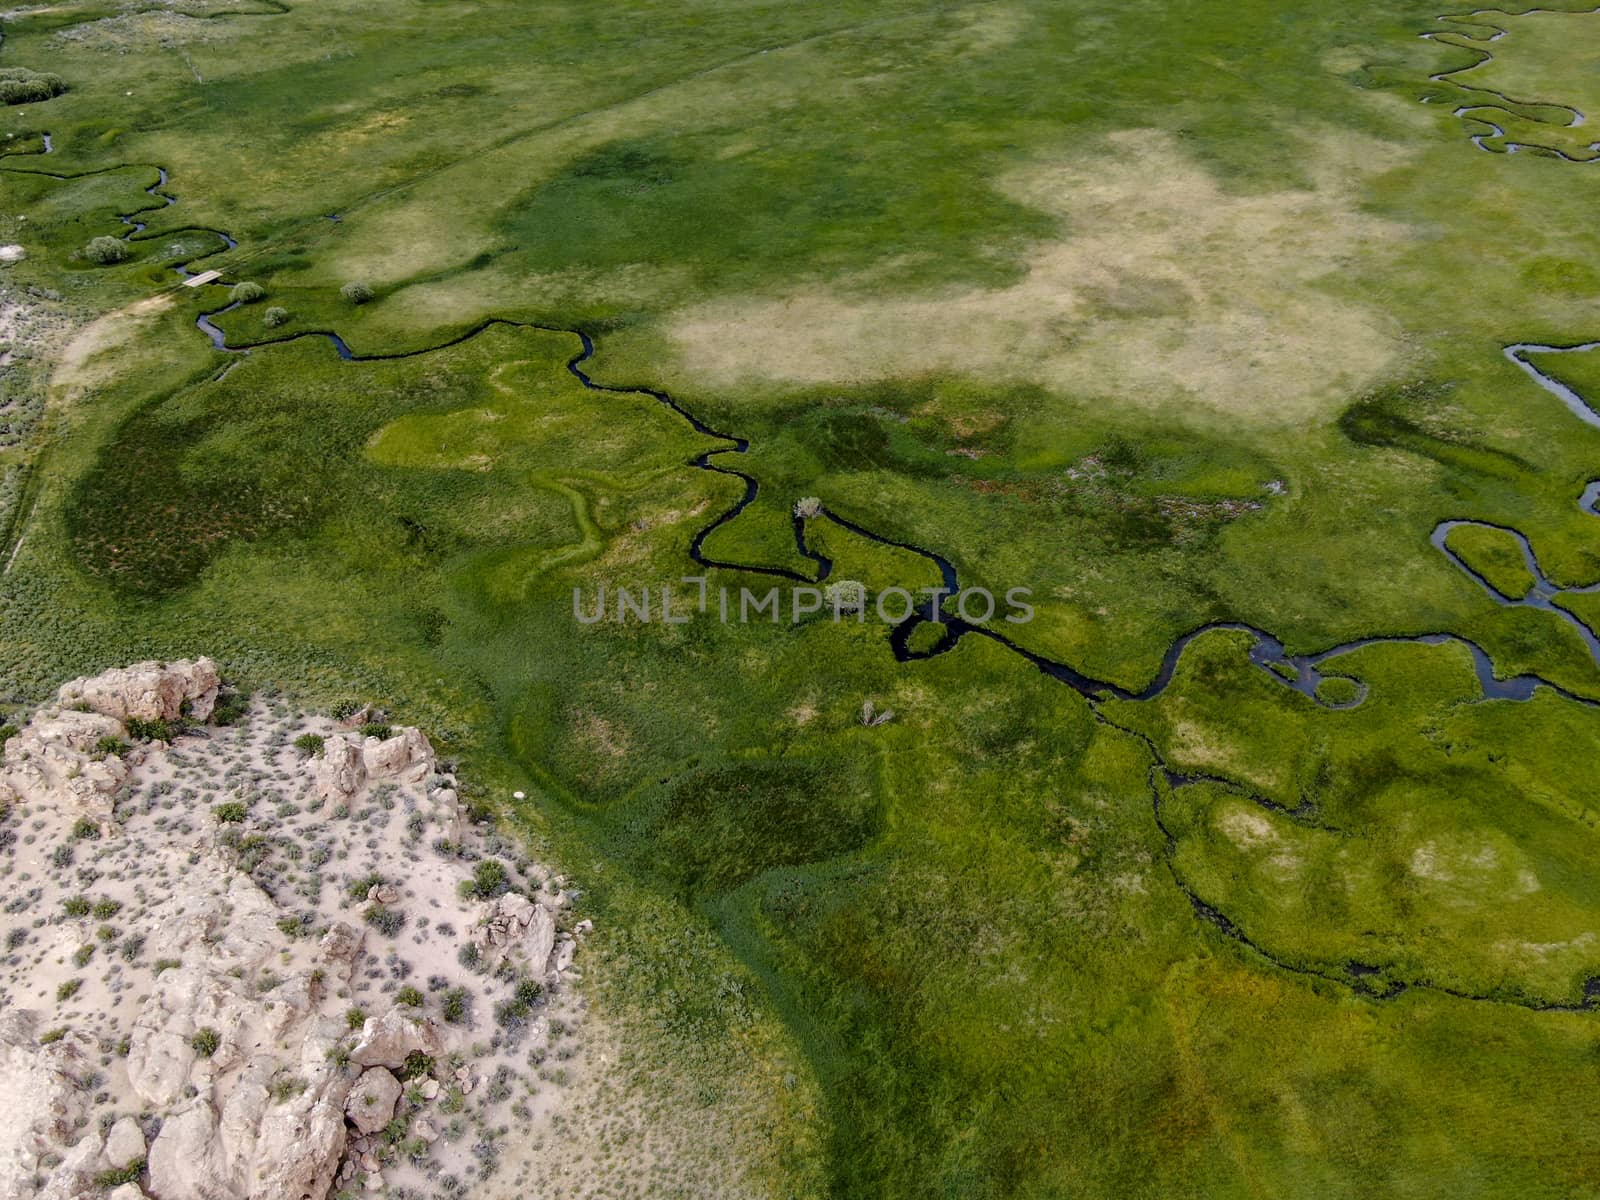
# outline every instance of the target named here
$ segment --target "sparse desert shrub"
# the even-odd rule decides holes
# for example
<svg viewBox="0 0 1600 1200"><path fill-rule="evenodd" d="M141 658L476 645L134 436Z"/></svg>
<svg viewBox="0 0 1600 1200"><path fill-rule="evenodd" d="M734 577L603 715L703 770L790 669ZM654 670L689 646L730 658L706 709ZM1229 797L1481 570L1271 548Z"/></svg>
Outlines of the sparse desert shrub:
<svg viewBox="0 0 1600 1200"><path fill-rule="evenodd" d="M544 990L542 984L534 979L525 977L519 981L515 990L515 996L518 1001L531 1007L537 1003L542 996Z"/></svg>
<svg viewBox="0 0 1600 1200"><path fill-rule="evenodd" d="M392 730L388 724L379 722L367 722L360 727L360 732L363 737L375 737L381 740L385 740L392 736Z"/></svg>
<svg viewBox="0 0 1600 1200"><path fill-rule="evenodd" d="M232 301L241 304L248 304L258 301L266 296L266 289L258 283L251 281L242 281L234 286L231 290L230 295Z"/></svg>
<svg viewBox="0 0 1600 1200"><path fill-rule="evenodd" d="M362 711L363 705L353 700L346 700L336 703L331 712L334 718L342 721L350 718Z"/></svg>
<svg viewBox="0 0 1600 1200"><path fill-rule="evenodd" d="M263 324L269 328L277 328L287 323L290 318L288 310L280 306L272 306L265 311L262 318Z"/></svg>
<svg viewBox="0 0 1600 1200"><path fill-rule="evenodd" d="M340 290L340 294L345 300L354 305L361 305L371 300L375 296L372 288L364 282L352 281L343 285Z"/></svg>
<svg viewBox="0 0 1600 1200"><path fill-rule="evenodd" d="M74 952L72 960L75 966L81 969L85 967L95 952L96 948L92 943L81 946Z"/></svg>
<svg viewBox="0 0 1600 1200"><path fill-rule="evenodd" d="M107 898L94 903L90 911L97 920L105 921L110 919L119 913L123 906L121 902Z"/></svg>
<svg viewBox="0 0 1600 1200"><path fill-rule="evenodd" d="M372 871L352 880L346 887L347 894L352 901L360 901L366 899L373 888L383 885L386 881L380 872Z"/></svg>
<svg viewBox="0 0 1600 1200"><path fill-rule="evenodd" d="M462 880L458 887L459 894L465 899L489 900L504 894L510 889L508 874L503 864L497 860L491 858L482 860L475 865L472 879Z"/></svg>
<svg viewBox="0 0 1600 1200"><path fill-rule="evenodd" d="M407 1080L427 1076L432 1073L434 1065L434 1059L419 1050L413 1050L407 1054L400 1071L400 1080Z"/></svg>
<svg viewBox="0 0 1600 1200"><path fill-rule="evenodd" d="M190 1040L191 1049L200 1057L209 1058L215 1054L221 1043L220 1033L212 1027L202 1027L193 1034Z"/></svg>
<svg viewBox="0 0 1600 1200"><path fill-rule="evenodd" d="M305 1091L308 1086L307 1082L297 1076L290 1075L277 1079L271 1085L269 1091L274 1102L280 1104L284 1103Z"/></svg>
<svg viewBox="0 0 1600 1200"><path fill-rule="evenodd" d="M399 989L396 995L396 1002L407 1007L421 1007L424 1002L423 992L413 986L408 985Z"/></svg>
<svg viewBox="0 0 1600 1200"><path fill-rule="evenodd" d="M312 757L320 753L324 747L325 741L321 735L308 732L297 737L292 744L304 757Z"/></svg>
<svg viewBox="0 0 1600 1200"><path fill-rule="evenodd" d="M63 981L56 990L56 1000L61 1003L72 999L81 989L83 981L80 977Z"/></svg>
<svg viewBox="0 0 1600 1200"><path fill-rule="evenodd" d="M122 1167L103 1170L94 1176L94 1183L99 1189L109 1191L125 1184L136 1183L144 1172L145 1160L141 1158L133 1161Z"/></svg>
<svg viewBox="0 0 1600 1200"><path fill-rule="evenodd" d="M99 738L95 745L95 752L106 755L120 755L126 753L130 747L126 741L111 735L106 735Z"/></svg>
<svg viewBox="0 0 1600 1200"><path fill-rule="evenodd" d="M363 912L363 919L385 936L393 937L397 935L405 923L405 915L398 910L375 902Z"/></svg>
<svg viewBox="0 0 1600 1200"><path fill-rule="evenodd" d="M86 916L91 912L92 904L85 896L74 896L63 901L63 908L67 915L74 918Z"/></svg>
<svg viewBox="0 0 1600 1200"><path fill-rule="evenodd" d="M63 843L54 848L50 856L50 860L53 866L58 869L64 869L72 865L74 858L73 846L69 843Z"/></svg>
<svg viewBox="0 0 1600 1200"><path fill-rule="evenodd" d="M92 239L84 249L84 257L96 265L112 265L128 259L129 251L127 244L119 238L102 235Z"/></svg>
<svg viewBox="0 0 1600 1200"><path fill-rule="evenodd" d="M47 1045L59 1041L65 1036L68 1031L69 1027L64 1026L51 1029L40 1035L39 1041L41 1045Z"/></svg>
<svg viewBox="0 0 1600 1200"><path fill-rule="evenodd" d="M351 1030L359 1030L367 1018L367 1014L364 1008L358 1007L351 1007L346 1012L345 1016L347 1027Z"/></svg>
<svg viewBox="0 0 1600 1200"><path fill-rule="evenodd" d="M7 723L5 724L0 724L0 748L3 748L4 744L21 731L15 724Z"/></svg>
<svg viewBox="0 0 1600 1200"><path fill-rule="evenodd" d="M214 806L212 811L215 819L222 824L236 824L244 821L248 811L247 805L242 802L232 801Z"/></svg>
<svg viewBox="0 0 1600 1200"><path fill-rule="evenodd" d="M250 695L245 692L234 691L221 694L215 704L211 719L212 724L220 726L228 726L236 723L248 710Z"/></svg>
<svg viewBox="0 0 1600 1200"><path fill-rule="evenodd" d="M74 839L83 840L97 837L99 830L97 823L88 817L78 818L72 829L71 835Z"/></svg>
<svg viewBox="0 0 1600 1200"><path fill-rule="evenodd" d="M135 741L147 741L152 740L171 741L175 735L181 731L182 727L181 723L170 722L164 719L146 720L130 716L125 722L128 733Z"/></svg>
<svg viewBox="0 0 1600 1200"><path fill-rule="evenodd" d="M441 1014L448 1023L455 1024L463 1024L470 1018L471 994L465 987L454 987L445 991L441 998Z"/></svg>

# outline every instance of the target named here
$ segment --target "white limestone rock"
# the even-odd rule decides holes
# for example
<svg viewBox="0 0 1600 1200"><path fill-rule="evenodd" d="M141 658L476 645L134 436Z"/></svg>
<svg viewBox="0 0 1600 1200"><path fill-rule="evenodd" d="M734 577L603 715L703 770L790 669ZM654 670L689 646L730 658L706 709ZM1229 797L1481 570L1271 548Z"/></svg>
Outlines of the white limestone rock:
<svg viewBox="0 0 1600 1200"><path fill-rule="evenodd" d="M402 1090L400 1083L389 1070L382 1067L374 1067L365 1071L349 1092L345 1102L345 1115L362 1134L371 1134L380 1131L393 1119Z"/></svg>
<svg viewBox="0 0 1600 1200"><path fill-rule="evenodd" d="M58 694L62 707L84 704L94 711L124 721L131 717L143 720L173 720L185 714L202 723L211 717L221 680L215 662L208 657L165 664L149 661L110 670L96 676L76 679L62 686Z"/></svg>

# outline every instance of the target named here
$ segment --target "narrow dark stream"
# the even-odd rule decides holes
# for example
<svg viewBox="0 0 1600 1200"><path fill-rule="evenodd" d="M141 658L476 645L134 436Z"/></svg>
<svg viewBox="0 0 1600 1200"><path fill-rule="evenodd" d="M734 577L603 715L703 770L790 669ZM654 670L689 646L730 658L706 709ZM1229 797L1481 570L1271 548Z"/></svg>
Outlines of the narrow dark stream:
<svg viewBox="0 0 1600 1200"><path fill-rule="evenodd" d="M1559 10L1536 7L1510 13L1501 9L1480 9L1465 14L1440 16L1437 20L1468 28L1426 31L1418 36L1443 46L1467 50L1479 56L1476 61L1461 67L1428 75L1428 80L1488 98L1482 102L1461 104L1453 110L1453 115L1487 127L1492 132L1468 135L1473 145L1484 152L1514 154L1525 149L1576 164L1600 162L1600 140L1586 147L1591 157L1577 157L1556 148L1539 144L1508 141L1505 128L1478 113L1495 112L1536 123L1553 123L1516 109L1552 109L1567 113L1566 129L1583 127L1587 119L1579 109L1565 103L1516 99L1489 88L1462 82L1454 77L1478 69L1495 58L1487 46L1507 36L1508 30L1483 18L1521 16L1541 13L1570 15L1590 11L1600 13L1600 7L1592 10ZM1500 142L1502 151L1491 150L1490 142ZM1474 28L1489 31L1482 34L1467 31Z"/></svg>

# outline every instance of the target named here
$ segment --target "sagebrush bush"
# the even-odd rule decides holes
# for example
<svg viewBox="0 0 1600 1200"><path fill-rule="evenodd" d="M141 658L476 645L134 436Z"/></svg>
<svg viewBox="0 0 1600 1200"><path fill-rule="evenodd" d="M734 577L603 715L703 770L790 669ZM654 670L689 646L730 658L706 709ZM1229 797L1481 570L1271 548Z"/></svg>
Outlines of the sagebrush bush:
<svg viewBox="0 0 1600 1200"><path fill-rule="evenodd" d="M93 238L85 247L84 256L90 261L99 265L111 265L126 260L129 255L129 249L126 243L120 239L104 235Z"/></svg>
<svg viewBox="0 0 1600 1200"><path fill-rule="evenodd" d="M366 303L374 297L374 293L371 287L364 282L352 281L343 285L340 290L342 297L351 304L358 305Z"/></svg>
<svg viewBox="0 0 1600 1200"><path fill-rule="evenodd" d="M446 1021L452 1024L461 1024L469 1021L472 995L467 988L455 987L444 992L441 998L441 1014Z"/></svg>
<svg viewBox="0 0 1600 1200"><path fill-rule="evenodd" d="M163 719L147 720L131 716L124 722L130 737L139 741L147 741L152 740L169 741L182 730L182 722L173 722Z"/></svg>
<svg viewBox="0 0 1600 1200"><path fill-rule="evenodd" d="M402 912L384 905L374 903L363 912L364 920L384 935L394 937L405 924L405 917Z"/></svg>
<svg viewBox="0 0 1600 1200"><path fill-rule="evenodd" d="M465 899L489 900L504 894L509 890L509 881L506 869L497 859L483 859L474 866L473 878L461 881L458 887L459 894Z"/></svg>
<svg viewBox="0 0 1600 1200"><path fill-rule="evenodd" d="M271 329L284 325L291 318L288 310L280 306L272 306L267 309L263 315L263 324Z"/></svg>
<svg viewBox="0 0 1600 1200"><path fill-rule="evenodd" d="M232 691L221 694L216 701L211 718L211 725L228 726L236 723L248 710L250 697L248 692Z"/></svg>
<svg viewBox="0 0 1600 1200"><path fill-rule="evenodd" d="M233 302L243 304L253 303L265 297L267 293L263 286L253 281L242 281L234 286L231 290L230 295Z"/></svg>

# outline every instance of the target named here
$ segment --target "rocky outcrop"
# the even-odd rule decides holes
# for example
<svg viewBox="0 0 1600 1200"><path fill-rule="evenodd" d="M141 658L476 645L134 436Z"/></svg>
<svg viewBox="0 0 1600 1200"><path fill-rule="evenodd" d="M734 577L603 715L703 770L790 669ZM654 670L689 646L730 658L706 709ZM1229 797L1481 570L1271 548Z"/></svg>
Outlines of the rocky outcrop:
<svg viewBox="0 0 1600 1200"><path fill-rule="evenodd" d="M322 1003L329 989L348 985L360 938L347 925L328 931L307 967L262 994L255 985L281 959L280 909L255 884L212 855L157 909L159 951L182 962L158 975L152 993L135 1020L126 1064L130 1083L145 1103L158 1108L175 1107L149 1149L151 1190L163 1200L214 1200L218 1197L299 1197L324 1195L344 1149L344 1100L352 1081L332 1059L341 1027L332 1005Z"/></svg>
<svg viewBox="0 0 1600 1200"><path fill-rule="evenodd" d="M418 729L400 726L382 740L339 731L328 718L272 716L258 704L250 721L172 746L152 738L126 751L130 722L210 714L216 694L215 668L206 659L166 666L148 663L71 683L4 748L0 785L20 802L0 846L0 876L30 881L30 903L51 919L13 926L20 937L0 976L0 1200L326 1200L337 1189L419 1194L440 1177L483 1179L472 1142L454 1136L457 1118L487 1128L508 1123L518 1080L548 1052L554 1013L569 1021L582 1002L559 987L575 935L557 932L564 883L534 863L498 860L499 872L473 879L471 867L502 851L468 823L452 776L437 774L433 747ZM308 765L295 743L321 738L323 751ZM104 835L96 841L79 824L89 814ZM504 892L489 902L473 899L482 888ZM49 1009L51 1030L32 1014ZM493 1041L481 1041L492 1011Z"/></svg>
<svg viewBox="0 0 1600 1200"><path fill-rule="evenodd" d="M215 662L205 657L192 661L184 660L168 664L151 661L106 671L100 675L73 680L59 688L59 702L64 706L86 705L89 709L124 722L132 717L142 720L174 720L185 715L203 723L211 717L221 682Z"/></svg>
<svg viewBox="0 0 1600 1200"><path fill-rule="evenodd" d="M327 738L312 768L313 777L318 797L325 800L341 801L356 793L365 783L367 774L360 740L351 735L336 734Z"/></svg>
<svg viewBox="0 0 1600 1200"><path fill-rule="evenodd" d="M110 1168L124 1168L147 1157L148 1149L143 1132L137 1121L130 1116L124 1116L115 1122L107 1134L101 1160Z"/></svg>
<svg viewBox="0 0 1600 1200"><path fill-rule="evenodd" d="M545 974L556 936L554 915L546 907L516 893L508 893L491 901L474 934L481 959L491 971L509 959L518 959L533 976L541 977Z"/></svg>
<svg viewBox="0 0 1600 1200"><path fill-rule="evenodd" d="M425 734L415 727L401 727L387 739L369 737L365 739L362 755L367 774L374 779L397 779L405 782L420 783L434 771L435 754Z"/></svg>
<svg viewBox="0 0 1600 1200"><path fill-rule="evenodd" d="M114 795L128 774L128 766L119 755L99 747L122 739L127 731L118 719L97 713L53 708L38 712L27 726L6 742L0 774L0 790L25 803L63 812L75 819L85 817L108 830L114 821Z"/></svg>
<svg viewBox="0 0 1600 1200"><path fill-rule="evenodd" d="M432 1058L440 1058L446 1051L440 1030L431 1018L413 1016L404 1009L397 1006L391 1008L381 1016L369 1018L364 1022L357 1045L350 1053L350 1061L356 1066L401 1068L410 1054L418 1052Z"/></svg>
<svg viewBox="0 0 1600 1200"><path fill-rule="evenodd" d="M74 1134L87 1109L88 1098L81 1086L93 1069L97 1051L90 1039L70 1033L50 1043L39 1045L39 1022L36 1012L14 1008L0 1015L0 1132L0 1200L19 1200L33 1194L24 1184L40 1166L41 1159Z"/></svg>

